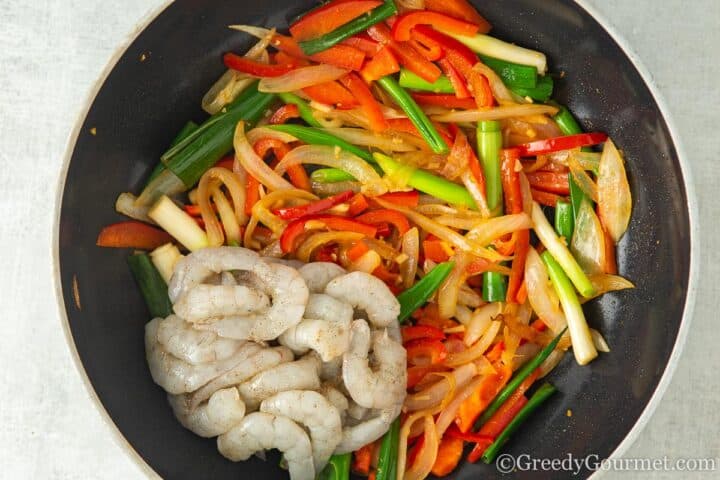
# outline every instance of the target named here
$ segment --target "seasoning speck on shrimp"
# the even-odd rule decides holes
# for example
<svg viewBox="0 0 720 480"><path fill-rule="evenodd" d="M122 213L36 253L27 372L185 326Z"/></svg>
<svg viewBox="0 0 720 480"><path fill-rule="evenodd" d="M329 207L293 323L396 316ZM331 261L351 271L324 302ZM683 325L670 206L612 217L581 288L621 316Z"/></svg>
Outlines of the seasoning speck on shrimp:
<svg viewBox="0 0 720 480"><path fill-rule="evenodd" d="M375 276L362 272L356 271L338 277L329 282L325 289L325 293L351 305L356 309L364 311L367 315L369 321L376 327L385 327L396 321L400 312L400 304L385 283Z"/></svg>
<svg viewBox="0 0 720 480"><path fill-rule="evenodd" d="M228 431L242 420L245 414L245 407L236 388L232 387L225 389L219 390L212 394L208 401L194 409L189 409L184 395L168 395L168 400L178 421L186 428L198 435L207 438L215 437Z"/></svg>

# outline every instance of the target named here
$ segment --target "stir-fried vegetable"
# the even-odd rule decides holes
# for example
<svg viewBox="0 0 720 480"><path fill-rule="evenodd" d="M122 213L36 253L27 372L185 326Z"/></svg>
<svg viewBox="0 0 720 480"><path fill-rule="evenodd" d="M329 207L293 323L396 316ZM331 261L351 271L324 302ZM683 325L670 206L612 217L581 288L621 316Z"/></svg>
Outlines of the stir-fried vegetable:
<svg viewBox="0 0 720 480"><path fill-rule="evenodd" d="M548 384L535 388L535 383L554 369L570 347L581 366L610 349L601 332L588 327L581 305L605 293L635 287L619 275L614 248L629 226L633 203L623 155L604 132L584 133L568 109L551 101L554 85L563 75L548 72L546 55L487 35L491 27L468 0L336 0L330 0L290 22L289 34L255 25L230 26L257 39L247 53L227 52L222 56L227 69L202 99L202 108L212 116L198 125L189 121L162 156L141 194L126 192L117 197L116 210L134 220L108 225L97 238L99 246L142 249L128 260L153 317L173 314L167 286L185 252L220 246L241 246L286 262L331 262L392 292L399 304L400 332L389 317L381 330L373 319L369 324L374 360L380 364L385 351L375 347L374 341L403 343L407 380L402 417L384 418L389 409L366 400L361 406L379 414L389 430L355 452L311 461L317 479L347 480L352 472L378 480L414 480L447 475L459 466L466 442L473 444L467 460L491 462L511 435L556 389ZM342 358L355 342L344 327L327 335L318 331L308 335L320 355ZM311 328L328 328L327 322L307 319L286 334L299 340ZM348 417L360 418L361 401L354 399ZM317 345L329 337L339 345L329 350ZM266 292L259 301L276 305L277 298ZM222 275L223 289L238 280ZM334 277L337 266L323 265ZM182 324L183 307L175 313Z"/></svg>

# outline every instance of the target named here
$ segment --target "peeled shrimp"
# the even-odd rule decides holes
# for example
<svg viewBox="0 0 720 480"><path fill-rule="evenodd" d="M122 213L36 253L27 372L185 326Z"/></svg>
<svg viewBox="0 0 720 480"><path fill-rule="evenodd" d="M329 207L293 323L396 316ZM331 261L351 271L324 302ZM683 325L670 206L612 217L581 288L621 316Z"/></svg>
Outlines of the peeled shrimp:
<svg viewBox="0 0 720 480"><path fill-rule="evenodd" d="M246 342L222 338L211 332L205 332L194 329L190 323L175 315L171 315L158 323L157 340L167 352L179 359L194 365L226 359L233 355Z"/></svg>
<svg viewBox="0 0 720 480"><path fill-rule="evenodd" d="M293 361L293 356L291 351L284 347L276 347L274 348L263 348L239 363L234 367L211 381L193 393L186 396L188 408L193 409L206 400L216 391L227 387L236 385L241 383L264 371L274 367L282 363Z"/></svg>
<svg viewBox="0 0 720 480"><path fill-rule="evenodd" d="M198 435L206 438L215 437L228 431L242 420L245 414L245 406L236 387L216 391L205 404L199 406L193 410L188 409L184 395L168 395L168 400L178 421L186 428Z"/></svg>
<svg viewBox="0 0 720 480"><path fill-rule="evenodd" d="M368 324L362 320L355 320L352 325L352 337L350 349L343 357L343 377L344 383L353 400L360 405L369 408L385 408L402 403L405 397L407 380L406 363L406 352L402 345L389 338L387 331L378 331L371 333ZM371 368L368 356L372 344L374 362L378 365L375 371Z"/></svg>
<svg viewBox="0 0 720 480"><path fill-rule="evenodd" d="M219 361L193 365L174 356L164 349L158 341L158 327L164 320L160 318L155 318L145 326L145 340L146 356L150 372L154 381L169 393L176 394L190 392L195 390L217 377L230 370L260 348L257 344L246 342L231 356Z"/></svg>
<svg viewBox="0 0 720 480"><path fill-rule="evenodd" d="M259 411L287 417L304 426L309 431L315 470L320 471L325 465L342 438L342 428L340 415L337 409L320 393L313 391L292 390L281 392L262 401Z"/></svg>
<svg viewBox="0 0 720 480"><path fill-rule="evenodd" d="M364 446L378 439L387 432L391 424L400 413L401 409L401 405L395 405L384 409L372 411L373 415L364 421L354 426L347 426L343 428L342 439L336 448L334 453L341 454L355 451Z"/></svg>
<svg viewBox="0 0 720 480"><path fill-rule="evenodd" d="M320 386L319 372L320 362L315 355L309 354L297 361L284 363L255 375L252 379L239 385L238 389L248 409L253 410L265 399L280 392L290 390L317 390Z"/></svg>
<svg viewBox="0 0 720 480"><path fill-rule="evenodd" d="M256 452L273 449L279 449L287 462L291 480L313 480L315 476L311 444L307 434L302 428L289 418L282 416L276 416L268 413L256 412L248 415L236 426L226 433L219 436L217 440L217 447L221 454L232 461L242 461L247 459Z"/></svg>
<svg viewBox="0 0 720 480"><path fill-rule="evenodd" d="M347 397L339 390L329 383L323 383L318 391L337 409L342 421L344 421L346 416L349 405Z"/></svg>
<svg viewBox="0 0 720 480"><path fill-rule="evenodd" d="M325 293L349 304L357 309L365 311L370 322L376 327L385 327L396 321L400 311L400 304L385 283L375 276L364 272L356 271L336 278L329 282L325 289Z"/></svg>
<svg viewBox="0 0 720 480"><path fill-rule="evenodd" d="M335 263L327 262L315 262L302 265L298 270L305 281L311 293L322 293L330 281L347 273L344 269Z"/></svg>
<svg viewBox="0 0 720 480"><path fill-rule="evenodd" d="M352 321L353 310L349 305L328 295L320 294L311 294L305 310L304 318L300 323L284 332L278 339L281 344L286 346L298 354L304 353L309 349L316 351L323 361L328 361L340 356L349 348L350 340L350 325Z"/></svg>
<svg viewBox="0 0 720 480"><path fill-rule="evenodd" d="M176 314L191 323L203 322L212 317L218 317L234 315L247 315L265 310L270 306L270 300L264 292L241 285L212 285L200 284L189 290L174 303L173 308Z"/></svg>

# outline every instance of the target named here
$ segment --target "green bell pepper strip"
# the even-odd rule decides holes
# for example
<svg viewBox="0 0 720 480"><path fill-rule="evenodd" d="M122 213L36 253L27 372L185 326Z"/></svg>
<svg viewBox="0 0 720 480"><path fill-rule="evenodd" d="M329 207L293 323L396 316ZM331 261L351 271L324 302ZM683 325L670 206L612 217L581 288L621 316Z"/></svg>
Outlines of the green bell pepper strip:
<svg viewBox="0 0 720 480"><path fill-rule="evenodd" d="M169 147L173 147L182 141L199 128L199 125L192 121L188 121L172 141ZM159 162L151 173L145 185L147 186L150 182L158 176L165 169L165 165L161 162Z"/></svg>
<svg viewBox="0 0 720 480"><path fill-rule="evenodd" d="M572 204L564 201L557 201L555 208L555 230L559 236L564 237L566 244L569 244L572 238L574 227L574 213Z"/></svg>
<svg viewBox="0 0 720 480"><path fill-rule="evenodd" d="M346 453L344 454L337 454L332 456L322 471L318 473L316 480L349 480L351 463L351 453Z"/></svg>
<svg viewBox="0 0 720 480"><path fill-rule="evenodd" d="M546 102L551 98L554 87L554 80L549 76L545 76L538 79L536 87L531 88L509 87L512 92L521 97L529 97L540 102Z"/></svg>
<svg viewBox="0 0 720 480"><path fill-rule="evenodd" d="M237 123L242 120L250 124L257 122L275 99L275 95L257 91L257 83L254 83L245 90L230 104L217 114L213 115L196 130L183 140L166 152L161 158L167 169L180 179L186 187L190 188L197 183L201 176L221 158L232 150L234 133Z"/></svg>
<svg viewBox="0 0 720 480"><path fill-rule="evenodd" d="M442 75L433 83L431 83L409 70L404 68L400 69L399 81L399 85L404 88L412 90L426 91L434 93L454 94L455 91L448 77Z"/></svg>
<svg viewBox="0 0 720 480"><path fill-rule="evenodd" d="M464 206L473 209L477 208L472 197L466 189L462 186L418 168L402 164L383 154L375 152L374 157L387 176L391 176L402 177L407 185L425 193L445 201L451 204Z"/></svg>
<svg viewBox="0 0 720 480"><path fill-rule="evenodd" d="M172 305L168 296L168 287L164 280L153 264L149 256L145 253L137 253L128 257L128 263L131 271L138 285L152 317L166 317L173 313Z"/></svg>
<svg viewBox="0 0 720 480"><path fill-rule="evenodd" d="M402 109L434 152L440 154L448 153L449 148L445 141L440 135L435 127L423 111L405 89L402 88L392 76L386 76L376 81Z"/></svg>
<svg viewBox="0 0 720 480"><path fill-rule="evenodd" d="M515 431L519 428L532 413L552 395L557 391L555 387L549 383L544 383L532 396L527 403L499 435L491 445L486 449L481 458L484 463L489 464L495 460L504 445Z"/></svg>
<svg viewBox="0 0 720 480"><path fill-rule="evenodd" d="M437 290L451 272L455 264L452 260L437 265L420 280L415 285L399 294L397 298L401 308L398 318L398 322L403 323L411 316L413 312L425 304L428 300Z"/></svg>
<svg viewBox="0 0 720 480"><path fill-rule="evenodd" d="M564 106L558 105L559 109L558 113L553 117L559 128L564 135L572 135L582 133L582 129L570 111ZM586 199L591 202L593 201L582 191L573 178L571 173L568 173L569 186L570 190L570 198L573 209L573 215L576 220L579 213L583 200ZM587 147L582 149L584 151L591 151Z"/></svg>
<svg viewBox="0 0 720 480"><path fill-rule="evenodd" d="M380 448L376 473L375 480L396 480L399 441L400 421L398 417L391 425L388 431L383 437Z"/></svg>
<svg viewBox="0 0 720 480"><path fill-rule="evenodd" d="M547 268L551 281L560 301L564 313L566 317L572 343L574 356L580 365L584 365L597 357L598 353L593 341L585 316L572 283L559 264L549 251L544 251L541 257Z"/></svg>
<svg viewBox="0 0 720 480"><path fill-rule="evenodd" d="M267 128L289 134L293 136L299 140L308 144L338 147L370 163L375 163L372 154L368 151L329 133L321 128L308 127L291 124L284 124L280 125L268 125Z"/></svg>
<svg viewBox="0 0 720 480"><path fill-rule="evenodd" d="M543 363L557 346L561 338L567 329L567 326L545 347L539 352L533 358L517 371L510 381L497 395L475 423L475 429L478 430L485 424L531 373Z"/></svg>
<svg viewBox="0 0 720 480"><path fill-rule="evenodd" d="M300 97L292 93L279 93L278 96L285 104L292 104L296 106L302 119L309 125L313 127L321 128L322 126L318 120L314 117L312 109L306 101Z"/></svg>
<svg viewBox="0 0 720 480"><path fill-rule="evenodd" d="M382 5L377 7L366 14L356 18L324 35L314 39L299 42L299 46L306 55L313 55L325 50L342 41L358 33L359 33L397 13L397 8L392 0L385 0Z"/></svg>

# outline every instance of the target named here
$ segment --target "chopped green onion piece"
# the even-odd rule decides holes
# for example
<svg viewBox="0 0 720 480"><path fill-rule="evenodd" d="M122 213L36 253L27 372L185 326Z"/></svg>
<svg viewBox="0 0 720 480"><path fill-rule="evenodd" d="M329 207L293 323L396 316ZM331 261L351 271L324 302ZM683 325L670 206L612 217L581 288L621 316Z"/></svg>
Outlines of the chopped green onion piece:
<svg viewBox="0 0 720 480"><path fill-rule="evenodd" d="M316 182L323 183L336 183L346 181L356 181L355 177L348 173L342 170L334 168L324 168L315 170L311 174L311 179Z"/></svg>
<svg viewBox="0 0 720 480"><path fill-rule="evenodd" d="M168 289L167 285L158 271L153 264L149 256L145 253L138 253L128 257L128 263L131 271L138 285L152 317L160 317L164 318L173 313L172 304L168 296Z"/></svg>
<svg viewBox="0 0 720 480"><path fill-rule="evenodd" d="M544 75L547 70L547 61L546 57L543 53L508 43L487 35L479 34L472 37L445 32L448 35L454 38L464 44L469 48L479 54L522 65L526 65L535 67L539 75Z"/></svg>
<svg viewBox="0 0 720 480"><path fill-rule="evenodd" d="M329 133L321 128L307 127L299 125L289 124L283 124L281 125L268 125L267 128L289 134L307 144L337 147L348 152L353 154L370 163L375 163L372 154L368 151Z"/></svg>
<svg viewBox="0 0 720 480"><path fill-rule="evenodd" d="M534 100L541 102L545 102L549 100L552 95L554 87L554 80L549 76L543 76L538 81L536 87L532 88L510 87L511 91L517 95L523 97L529 97Z"/></svg>
<svg viewBox="0 0 720 480"><path fill-rule="evenodd" d="M509 88L519 88L532 89L537 86L538 78L538 70L533 66L524 65L503 60L485 55L479 55L482 62L493 70L503 81Z"/></svg>
<svg viewBox="0 0 720 480"><path fill-rule="evenodd" d="M392 98L402 109L434 152L440 154L447 153L449 148L445 141L440 135L435 127L423 111L414 100L397 82L392 76L386 76L376 81Z"/></svg>
<svg viewBox="0 0 720 480"><path fill-rule="evenodd" d="M567 107L558 105L559 109L558 113L553 117L559 128L564 135L572 135L582 133L583 130ZM582 204L585 199L591 202L593 201L586 195L575 181L570 173L568 173L571 203L573 208L573 214L576 219ZM583 148L582 151L590 151L590 148Z"/></svg>
<svg viewBox="0 0 720 480"><path fill-rule="evenodd" d="M478 155L482 167L486 182L486 194L488 207L491 211L501 213L497 210L502 208L502 180L500 170L500 153L503 143L500 122L496 121L478 121L477 132Z"/></svg>
<svg viewBox="0 0 720 480"><path fill-rule="evenodd" d="M399 85L404 88L412 90L426 91L436 93L444 93L448 94L455 93L454 89L449 78L443 75L439 77L439 79L433 83L431 83L409 70L404 68L400 69Z"/></svg>
<svg viewBox="0 0 720 480"><path fill-rule="evenodd" d="M400 293L397 297L401 307L401 311L398 317L398 322L403 323L411 316L413 312L425 304L445 280L451 272L455 265L454 261L449 261L437 265L412 287Z"/></svg>
<svg viewBox="0 0 720 480"><path fill-rule="evenodd" d="M574 216L572 204L564 201L557 201L555 208L555 230L559 236L564 238L566 244L569 244L572 238L574 227Z"/></svg>
<svg viewBox="0 0 720 480"><path fill-rule="evenodd" d="M322 126L318 120L313 116L313 110L305 100L295 94L289 93L279 93L278 96L285 104L292 104L297 106L300 116L306 123L312 127L320 127Z"/></svg>
<svg viewBox="0 0 720 480"><path fill-rule="evenodd" d="M173 147L182 141L199 128L199 125L192 121L188 121L172 141L169 147ZM161 173L165 170L165 165L160 161L153 170L150 175L145 185L147 186L153 180Z"/></svg>
<svg viewBox="0 0 720 480"><path fill-rule="evenodd" d="M188 215L185 211L181 209L171 200L167 196L163 195L148 211L148 216L189 250L193 251L208 247L208 239L205 231L200 228L193 218Z"/></svg>
<svg viewBox="0 0 720 480"><path fill-rule="evenodd" d="M482 278L482 297L485 302L505 302L507 294L506 283L506 277L503 275L496 272L484 272Z"/></svg>
<svg viewBox="0 0 720 480"><path fill-rule="evenodd" d="M350 475L351 457L351 453L347 453L343 454L337 454L332 456L322 471L317 475L316 480L348 480Z"/></svg>
<svg viewBox="0 0 720 480"><path fill-rule="evenodd" d="M395 480L396 478L399 443L400 421L398 417L392 423L387 433L382 438L379 454L375 480Z"/></svg>

